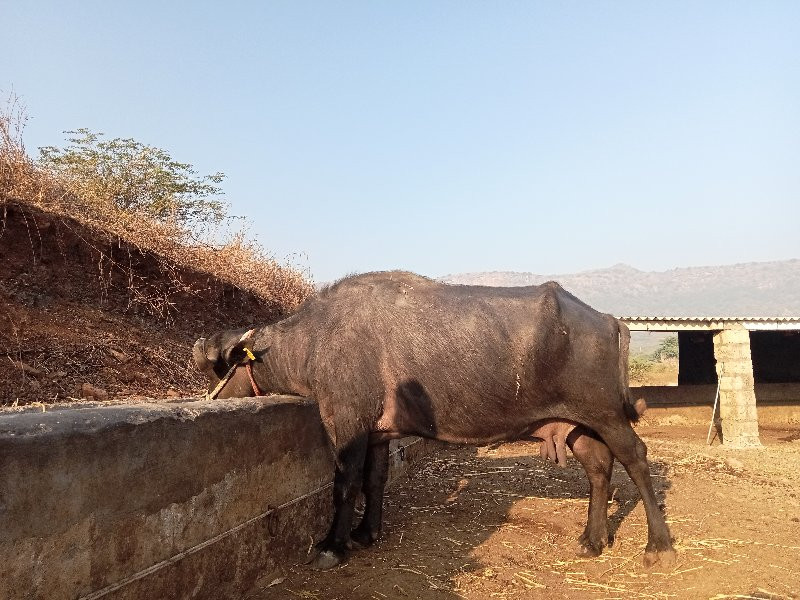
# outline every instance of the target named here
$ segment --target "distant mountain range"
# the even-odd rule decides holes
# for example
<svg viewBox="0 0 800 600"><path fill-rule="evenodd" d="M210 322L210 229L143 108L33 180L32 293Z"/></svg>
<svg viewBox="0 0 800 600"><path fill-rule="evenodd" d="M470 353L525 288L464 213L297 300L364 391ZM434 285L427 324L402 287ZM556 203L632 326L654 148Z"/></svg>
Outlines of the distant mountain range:
<svg viewBox="0 0 800 600"><path fill-rule="evenodd" d="M446 283L497 286L523 286L540 284L550 280L558 281L562 286L597 309L617 316L726 317L757 317L800 316L800 259L782 261L749 263L719 266L678 268L661 272L644 272L622 263L609 268L570 274L553 275L513 272L487 272L452 274L439 278Z"/></svg>

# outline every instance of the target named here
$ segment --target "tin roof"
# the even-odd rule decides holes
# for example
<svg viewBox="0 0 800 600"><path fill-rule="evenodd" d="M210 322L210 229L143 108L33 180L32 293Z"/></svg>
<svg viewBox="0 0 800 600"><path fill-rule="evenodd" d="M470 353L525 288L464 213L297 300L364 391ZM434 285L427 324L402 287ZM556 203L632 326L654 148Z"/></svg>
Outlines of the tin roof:
<svg viewBox="0 0 800 600"><path fill-rule="evenodd" d="M626 323L631 330L660 331L693 330L715 330L742 327L749 330L800 330L800 316L777 316L773 317L755 316L685 316L681 317L673 316L620 316L619 318Z"/></svg>
<svg viewBox="0 0 800 600"><path fill-rule="evenodd" d="M659 316L643 315L627 316L618 316L618 318L623 320L648 321L735 321L784 322L800 322L800 316L776 316L772 317L758 316Z"/></svg>

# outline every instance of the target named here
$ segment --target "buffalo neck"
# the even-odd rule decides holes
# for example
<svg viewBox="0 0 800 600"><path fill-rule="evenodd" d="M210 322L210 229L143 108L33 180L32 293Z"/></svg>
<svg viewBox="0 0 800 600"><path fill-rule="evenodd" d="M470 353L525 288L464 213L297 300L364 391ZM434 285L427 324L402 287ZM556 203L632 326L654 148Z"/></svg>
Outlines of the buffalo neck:
<svg viewBox="0 0 800 600"><path fill-rule="evenodd" d="M310 394L310 389L307 373L304 367L308 361L308 336L301 329L300 323L294 320L288 319L268 328L268 347L264 357L264 363L267 369L266 378L266 388L271 392L306 396Z"/></svg>

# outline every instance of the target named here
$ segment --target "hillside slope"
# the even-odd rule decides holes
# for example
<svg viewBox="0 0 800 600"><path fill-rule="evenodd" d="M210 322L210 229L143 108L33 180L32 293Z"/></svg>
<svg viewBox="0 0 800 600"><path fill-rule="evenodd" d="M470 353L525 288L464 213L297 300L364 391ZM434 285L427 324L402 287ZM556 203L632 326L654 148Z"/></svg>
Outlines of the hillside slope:
<svg viewBox="0 0 800 600"><path fill-rule="evenodd" d="M800 316L800 259L784 261L749 263L721 266L678 268L662 272L643 272L627 265L616 265L611 268L559 275L540 275L531 273L501 272L464 273L444 276L442 280L451 283L479 285L518 286L539 284L554 279L570 291L599 310L621 316Z"/></svg>
<svg viewBox="0 0 800 600"><path fill-rule="evenodd" d="M0 198L0 405L61 401L76 398L112 399L192 395L202 391L202 382L190 362L193 340L220 329L270 322L286 312L288 308L205 273L187 268L154 253L137 247L106 231L91 228L71 218Z"/></svg>

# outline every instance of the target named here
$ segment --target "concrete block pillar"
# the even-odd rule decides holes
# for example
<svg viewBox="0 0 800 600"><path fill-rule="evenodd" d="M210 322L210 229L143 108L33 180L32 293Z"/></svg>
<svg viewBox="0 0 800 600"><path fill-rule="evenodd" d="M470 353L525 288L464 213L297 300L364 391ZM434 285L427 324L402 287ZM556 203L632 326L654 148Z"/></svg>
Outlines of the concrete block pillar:
<svg viewBox="0 0 800 600"><path fill-rule="evenodd" d="M760 447L758 423L751 354L749 331L740 326L715 333L713 339L717 373L719 380L719 402L722 431L722 440L725 445L738 448Z"/></svg>

